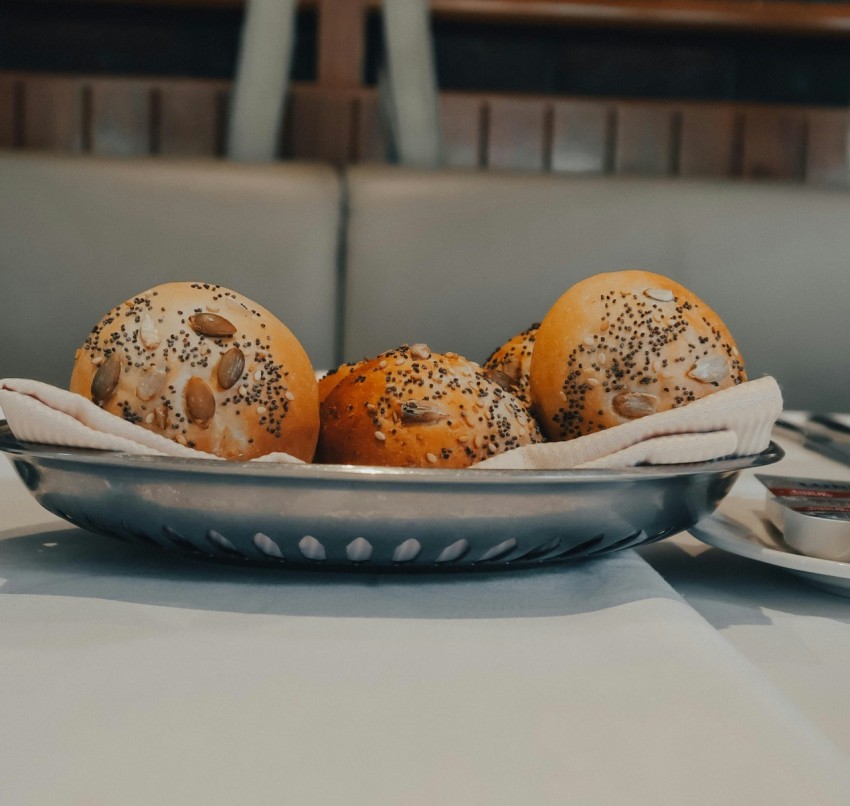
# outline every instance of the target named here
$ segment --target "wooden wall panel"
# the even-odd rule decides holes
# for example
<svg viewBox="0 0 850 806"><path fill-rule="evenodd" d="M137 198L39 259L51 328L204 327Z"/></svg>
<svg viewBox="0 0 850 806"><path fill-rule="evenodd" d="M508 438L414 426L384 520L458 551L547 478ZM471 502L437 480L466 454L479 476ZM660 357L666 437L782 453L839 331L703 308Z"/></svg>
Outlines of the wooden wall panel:
<svg viewBox="0 0 850 806"><path fill-rule="evenodd" d="M356 147L355 161L363 163L383 163L389 161L389 145L379 100L376 94L364 95L356 101Z"/></svg>
<svg viewBox="0 0 850 806"><path fill-rule="evenodd" d="M292 89L286 117L284 139L284 154L302 159L324 160L339 163L353 161L356 151L355 123L356 117L356 95L343 92L321 94L303 89Z"/></svg>
<svg viewBox="0 0 850 806"><path fill-rule="evenodd" d="M366 0L315 0L319 17L319 32L317 62L317 70L319 82L328 88L351 87L362 87L366 39L365 33L367 4Z"/></svg>
<svg viewBox="0 0 850 806"><path fill-rule="evenodd" d="M775 179L850 188L850 110L737 104L644 102L445 92L439 99L445 164L450 167L513 169L541 172ZM122 155L219 156L223 155L229 82L185 79L108 79L0 72L0 147ZM376 90L369 88L322 89L313 84L295 84L291 88L281 155L288 158L326 160L336 163L390 161Z"/></svg>
<svg viewBox="0 0 850 806"><path fill-rule="evenodd" d="M165 156L180 157L209 157L223 155L225 142L225 121L229 99L228 84L224 82L175 81L158 83L154 91L156 128L155 135L155 151Z"/></svg>
<svg viewBox="0 0 850 806"><path fill-rule="evenodd" d="M674 128L675 118L673 109L667 105L623 103L617 106L614 169L616 173L625 174L656 175L662 176L674 173L677 169L676 142Z"/></svg>
<svg viewBox="0 0 850 806"><path fill-rule="evenodd" d="M759 179L783 179L797 181L802 180L806 161L806 123L804 115L793 111L777 112L769 109L751 108L746 111L743 136L742 173L744 178Z"/></svg>
<svg viewBox="0 0 850 806"><path fill-rule="evenodd" d="M549 144L546 132L548 103L538 99L503 98L493 97L488 102L488 122L486 163L488 167L495 168L540 171L549 168Z"/></svg>
<svg viewBox="0 0 850 806"><path fill-rule="evenodd" d="M552 130L551 169L556 172L581 173L605 173L610 171L613 158L611 136L613 132L613 107L605 102L586 101L555 102L553 107Z"/></svg>
<svg viewBox="0 0 850 806"><path fill-rule="evenodd" d="M16 130L17 116L17 98L19 91L19 81L11 76L0 75L0 148L11 148L17 145L17 134Z"/></svg>
<svg viewBox="0 0 850 806"><path fill-rule="evenodd" d="M813 184L836 185L850 186L850 114L845 110L815 110L808 115L808 131L805 176L806 181Z"/></svg>
<svg viewBox="0 0 850 806"><path fill-rule="evenodd" d="M445 164L450 167L458 167L473 168L483 166L484 156L482 152L483 136L482 128L484 116L484 105L480 96L448 93L440 96L440 108L443 156Z"/></svg>
<svg viewBox="0 0 850 806"><path fill-rule="evenodd" d="M82 80L75 78L52 76L30 78L23 83L21 132L22 146L26 148L73 152L80 152L88 147L88 121L83 109L87 102L87 93Z"/></svg>
<svg viewBox="0 0 850 806"><path fill-rule="evenodd" d="M735 110L728 107L704 106L687 106L682 110L680 135L678 167L679 175L693 177L727 177L734 174L738 163L740 146L738 142L739 127L737 123L738 115Z"/></svg>
<svg viewBox="0 0 850 806"><path fill-rule="evenodd" d="M91 151L96 154L120 156L138 156L150 154L152 149L151 86L149 82L124 79L96 80L91 82Z"/></svg>

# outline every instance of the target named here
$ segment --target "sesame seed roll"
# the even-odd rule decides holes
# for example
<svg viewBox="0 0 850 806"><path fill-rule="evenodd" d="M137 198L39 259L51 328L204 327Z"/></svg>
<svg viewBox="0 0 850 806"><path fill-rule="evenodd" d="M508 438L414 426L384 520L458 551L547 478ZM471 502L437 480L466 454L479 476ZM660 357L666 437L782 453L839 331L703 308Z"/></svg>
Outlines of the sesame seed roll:
<svg viewBox="0 0 850 806"><path fill-rule="evenodd" d="M77 352L69 389L94 401L105 410L184 445L228 459L246 460L278 450L306 461L312 460L318 436L318 392L314 372L306 352L291 331L272 313L238 293L220 286L204 283L177 282L161 285L136 295L110 310L91 332Z"/></svg>
<svg viewBox="0 0 850 806"><path fill-rule="evenodd" d="M321 404L321 430L317 461L342 464L446 468L464 468L484 459L520 446L542 441L539 428L519 399L482 373L478 365L454 353L435 354L424 344L402 345L373 359L358 364L340 379Z"/></svg>
<svg viewBox="0 0 850 806"><path fill-rule="evenodd" d="M531 406L530 382L531 359L539 323L535 323L528 328L517 334L494 351L483 364L483 369L492 379L497 381L528 406Z"/></svg>
<svg viewBox="0 0 850 806"><path fill-rule="evenodd" d="M744 365L732 335L717 313L685 287L661 275L637 269L595 275L578 283L561 296L543 320L537 333L531 365L531 396L544 433L552 440L565 440L606 429L654 413L676 408L746 380Z"/></svg>

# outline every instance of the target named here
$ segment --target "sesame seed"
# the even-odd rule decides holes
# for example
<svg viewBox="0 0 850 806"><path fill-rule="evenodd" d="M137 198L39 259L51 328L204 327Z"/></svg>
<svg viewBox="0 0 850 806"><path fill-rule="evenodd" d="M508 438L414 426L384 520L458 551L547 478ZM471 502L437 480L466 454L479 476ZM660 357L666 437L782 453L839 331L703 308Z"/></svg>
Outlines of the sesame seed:
<svg viewBox="0 0 850 806"><path fill-rule="evenodd" d="M263 379L263 374L262 370L257 369L259 370L254 371L253 378L255 381L259 381Z"/></svg>
<svg viewBox="0 0 850 806"><path fill-rule="evenodd" d="M257 406L256 411L257 414L262 415L267 413L267 407L260 405L261 406Z"/></svg>
<svg viewBox="0 0 850 806"><path fill-rule="evenodd" d="M477 448L481 448L483 446L484 442L484 438L481 434L477 434L474 439L474 443Z"/></svg>
<svg viewBox="0 0 850 806"><path fill-rule="evenodd" d="M383 432L379 431L376 431L374 435L376 439L382 442L386 440L386 436Z"/></svg>
<svg viewBox="0 0 850 806"><path fill-rule="evenodd" d="M426 453L426 458L428 462L432 463L436 463L437 462L437 458L433 453L429 452Z"/></svg>
<svg viewBox="0 0 850 806"><path fill-rule="evenodd" d="M293 401L295 398L294 394L289 390L288 390L284 393L284 397L289 401Z"/></svg>

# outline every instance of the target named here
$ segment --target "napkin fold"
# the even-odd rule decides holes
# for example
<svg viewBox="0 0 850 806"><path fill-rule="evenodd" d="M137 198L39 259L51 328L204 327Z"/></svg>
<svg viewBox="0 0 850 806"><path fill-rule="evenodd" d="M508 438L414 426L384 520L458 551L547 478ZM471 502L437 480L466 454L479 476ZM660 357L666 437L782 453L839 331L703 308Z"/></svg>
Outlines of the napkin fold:
<svg viewBox="0 0 850 806"><path fill-rule="evenodd" d="M772 427L782 411L782 395L776 380L768 376L711 394L684 407L650 415L616 427L565 442L527 445L477 463L474 468L493 469L625 468L641 464L679 464L756 454L768 447ZM22 441L61 446L117 451L131 454L219 460L215 455L198 451L108 413L84 397L33 379L0 379L0 405L15 436ZM301 463L296 457L278 452L251 461Z"/></svg>
<svg viewBox="0 0 850 806"><path fill-rule="evenodd" d="M152 431L126 421L102 409L91 401L77 394L36 380L11 378L0 380L0 406L16 438L22 441L61 446L116 451L136 455L167 456L221 461L220 457L185 446ZM300 459L279 451L253 460L292 463L304 463Z"/></svg>
<svg viewBox="0 0 850 806"><path fill-rule="evenodd" d="M782 395L776 379L766 376L722 390L682 407L646 416L609 429L564 442L552 442L524 446L479 462L474 468L493 469L623 468L642 464L677 464L705 461L726 457L754 455L768 447L772 428L782 411Z"/></svg>

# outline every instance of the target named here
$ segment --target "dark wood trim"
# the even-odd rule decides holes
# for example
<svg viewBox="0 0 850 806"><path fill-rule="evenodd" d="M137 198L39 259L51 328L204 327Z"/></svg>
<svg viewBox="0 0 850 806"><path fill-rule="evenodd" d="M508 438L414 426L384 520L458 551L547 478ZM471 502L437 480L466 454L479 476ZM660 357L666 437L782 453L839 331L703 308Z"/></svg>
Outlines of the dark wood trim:
<svg viewBox="0 0 850 806"><path fill-rule="evenodd" d="M430 4L434 18L509 24L571 25L740 32L833 36L850 36L850 3L845 4L752 0L431 0ZM378 0L373 0L373 6L379 6Z"/></svg>
<svg viewBox="0 0 850 806"><path fill-rule="evenodd" d="M829 36L850 36L850 3L798 2L791 0L429 0L435 18L487 23L601 26L691 30L754 32L760 33ZM246 0L59 0L68 3L100 3L105 5L152 6L179 8L243 8ZM299 0L300 9L332 9L343 18L354 10L358 13L380 11L381 0ZM327 14L324 21L336 25Z"/></svg>

